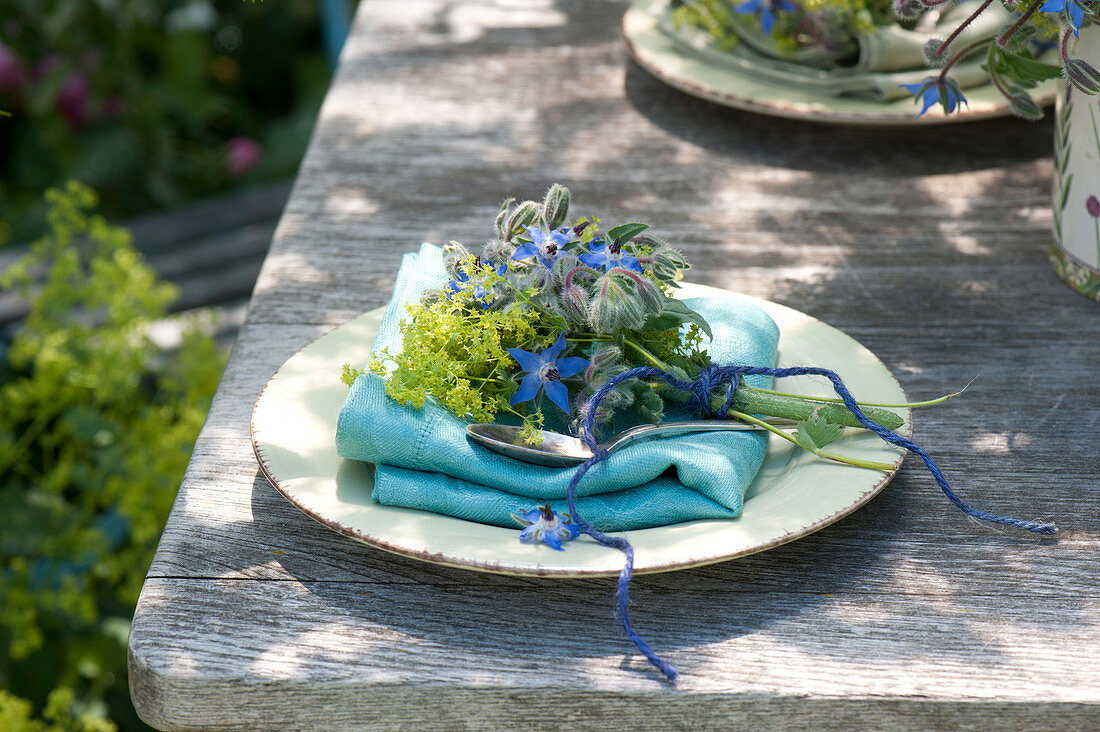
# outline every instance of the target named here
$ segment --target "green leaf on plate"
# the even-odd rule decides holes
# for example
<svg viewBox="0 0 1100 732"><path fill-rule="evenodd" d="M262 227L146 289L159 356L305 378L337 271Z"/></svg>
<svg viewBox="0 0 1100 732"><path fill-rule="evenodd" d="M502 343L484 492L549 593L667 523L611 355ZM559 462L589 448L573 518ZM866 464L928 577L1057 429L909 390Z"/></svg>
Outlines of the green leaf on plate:
<svg viewBox="0 0 1100 732"><path fill-rule="evenodd" d="M800 422L792 436L799 445L811 452L815 452L838 439L842 433L842 426L826 421L817 409L808 418Z"/></svg>

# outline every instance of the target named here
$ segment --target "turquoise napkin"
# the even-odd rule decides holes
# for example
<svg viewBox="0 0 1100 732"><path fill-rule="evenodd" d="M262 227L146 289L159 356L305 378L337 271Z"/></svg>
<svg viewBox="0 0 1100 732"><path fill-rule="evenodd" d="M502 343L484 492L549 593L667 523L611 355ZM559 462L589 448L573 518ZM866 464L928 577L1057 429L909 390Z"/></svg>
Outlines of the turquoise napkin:
<svg viewBox="0 0 1100 732"><path fill-rule="evenodd" d="M465 422L430 400L420 409L400 404L386 396L382 378L369 374L358 377L340 413L336 438L338 455L375 464L373 500L381 504L426 510L481 523L519 528L512 516L546 502L565 512L565 494L574 470L536 466L506 458L466 440ZM578 489L577 509L593 526L608 531L633 530L699 519L734 518L740 514L744 493L762 463L767 444L767 434L743 432L690 435L628 446L590 470ZM773 366L779 330L763 311L748 302L722 298L696 298L685 301L711 323L715 338L707 347L715 362ZM448 281L440 248L425 243L418 254L406 254L373 348L388 347L393 354L401 348L398 324L406 314L405 303L418 300L424 291L444 287ZM769 377L748 377L755 386L769 386ZM667 413L666 419L689 418L683 411Z"/></svg>

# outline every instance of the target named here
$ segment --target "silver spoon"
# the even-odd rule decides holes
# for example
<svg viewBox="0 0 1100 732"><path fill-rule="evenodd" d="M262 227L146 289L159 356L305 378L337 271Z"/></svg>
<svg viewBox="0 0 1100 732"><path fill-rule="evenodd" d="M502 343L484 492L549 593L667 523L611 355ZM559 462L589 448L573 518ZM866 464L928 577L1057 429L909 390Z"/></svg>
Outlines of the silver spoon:
<svg viewBox="0 0 1100 732"><path fill-rule="evenodd" d="M578 438L555 432L541 431L542 442L536 445L528 444L521 439L519 427L485 423L467 425L466 430L468 438L497 453L525 462L550 467L566 467L575 466L592 457L592 452L586 443ZM657 425L641 425L625 430L599 445L608 452L612 453L630 444L647 440L703 432L760 430L764 428L754 424L730 420L697 420L665 423ZM774 426L794 426L797 421L779 418L766 418L762 420Z"/></svg>

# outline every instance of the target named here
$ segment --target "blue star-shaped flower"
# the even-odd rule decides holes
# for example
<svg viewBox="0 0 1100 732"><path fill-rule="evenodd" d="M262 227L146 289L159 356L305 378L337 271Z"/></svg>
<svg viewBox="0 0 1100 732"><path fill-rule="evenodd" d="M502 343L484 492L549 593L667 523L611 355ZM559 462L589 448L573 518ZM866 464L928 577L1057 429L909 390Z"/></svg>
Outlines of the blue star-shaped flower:
<svg viewBox="0 0 1100 732"><path fill-rule="evenodd" d="M511 398L510 404L513 405L534 399L542 388L546 395L567 414L571 412L568 400L568 390L560 380L575 375L587 367L589 363L587 359L576 357L558 358L566 346L565 335L563 331L552 346L537 354L517 348L507 348L508 352L519 364L525 373L519 388Z"/></svg>
<svg viewBox="0 0 1100 732"><path fill-rule="evenodd" d="M475 301L483 308L489 308L495 300L490 289L486 288L484 284L484 276L476 277L471 279L468 273L466 263L461 263L456 269L457 278L449 283L449 289L448 298L466 290L466 283L474 282L472 295ZM503 276L507 271L507 263L502 263L496 270L497 276ZM480 269L482 264L480 258L476 258L473 265L474 270Z"/></svg>
<svg viewBox="0 0 1100 732"><path fill-rule="evenodd" d="M531 241L520 245L514 253L511 259L520 260L535 256L545 267L550 268L565 246L576 239L573 229L569 227L563 227L548 233L538 227L524 227Z"/></svg>
<svg viewBox="0 0 1100 732"><path fill-rule="evenodd" d="M740 14L753 14L759 12L761 29L765 35L770 35L776 21L774 10L780 10L786 12L794 12L798 9L788 0L750 0L734 7L734 11Z"/></svg>
<svg viewBox="0 0 1100 732"><path fill-rule="evenodd" d="M603 269L607 271L614 268L620 268L633 270L639 273L644 271L638 258L623 251L618 244L609 244L603 243L597 238L589 244L590 251L578 255L579 260L593 269Z"/></svg>
<svg viewBox="0 0 1100 732"><path fill-rule="evenodd" d="M1077 0L1049 0L1040 8L1040 12L1059 13L1066 13L1070 21L1075 37L1078 37L1079 30L1084 19L1085 9L1083 5Z"/></svg>
<svg viewBox="0 0 1100 732"><path fill-rule="evenodd" d="M521 515L513 514L513 518L525 525L519 536L521 542L528 543L542 541L555 550L563 551L562 543L576 538L580 532L578 527L570 522L569 516L553 511L549 504L526 511Z"/></svg>
<svg viewBox="0 0 1100 732"><path fill-rule="evenodd" d="M957 82L949 77L931 76L918 83L898 85L908 91L921 101L923 106L917 117L922 116L933 104L940 103L947 114L954 112L967 102L960 89Z"/></svg>

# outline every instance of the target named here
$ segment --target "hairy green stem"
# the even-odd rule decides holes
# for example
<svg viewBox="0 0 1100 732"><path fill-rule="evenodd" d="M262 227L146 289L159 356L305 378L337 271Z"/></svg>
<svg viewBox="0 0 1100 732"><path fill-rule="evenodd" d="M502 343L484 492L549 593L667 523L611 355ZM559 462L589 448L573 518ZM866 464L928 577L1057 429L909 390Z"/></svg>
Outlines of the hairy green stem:
<svg viewBox="0 0 1100 732"><path fill-rule="evenodd" d="M876 402L868 402L857 400L857 404L862 407L914 408L938 405L962 394L966 387L957 391L934 399L915 402L894 403ZM739 389L776 395L810 400L827 403L844 403L840 398L830 397L820 397L804 395L744 385Z"/></svg>
<svg viewBox="0 0 1100 732"><path fill-rule="evenodd" d="M624 343L630 346L647 360L653 366L667 372L671 371L670 367L651 353L646 349L632 340L624 337Z"/></svg>
<svg viewBox="0 0 1100 732"><path fill-rule="evenodd" d="M740 412L792 419L798 421L806 420L816 411L826 422L844 426L863 428L863 426L845 406L794 395L782 395L743 387L738 390L731 409ZM869 406L862 410L867 417L889 429L895 430L903 425L902 417L885 409ZM716 410L721 408L726 401L722 395L714 395L711 402L712 408Z"/></svg>

